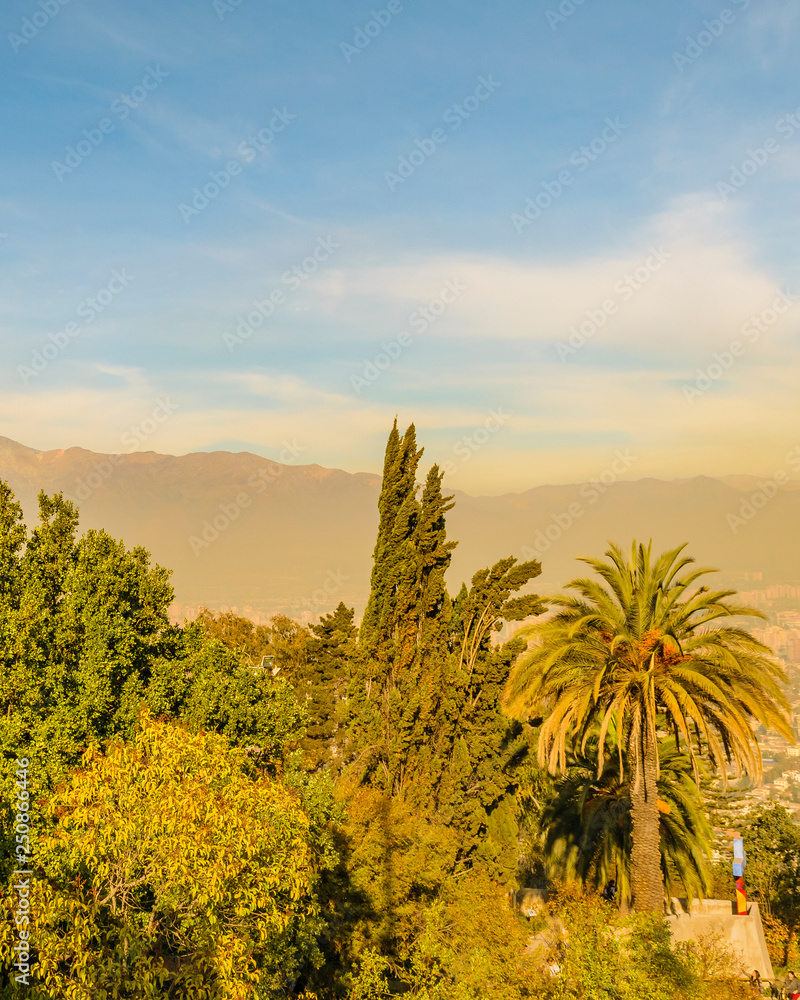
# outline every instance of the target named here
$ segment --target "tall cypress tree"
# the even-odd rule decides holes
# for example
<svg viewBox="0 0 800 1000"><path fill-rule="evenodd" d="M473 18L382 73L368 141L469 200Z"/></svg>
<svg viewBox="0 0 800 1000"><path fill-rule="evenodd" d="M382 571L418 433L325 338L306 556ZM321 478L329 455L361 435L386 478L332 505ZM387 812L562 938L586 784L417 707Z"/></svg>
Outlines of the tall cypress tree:
<svg viewBox="0 0 800 1000"><path fill-rule="evenodd" d="M381 490L378 503L380 518L377 538L373 556L370 593L359 634L359 646L364 655L375 659L387 669L392 670L404 598L398 596L406 592L413 574L413 540L419 513L419 505L416 499L416 473L423 451L416 448L415 427L411 424L400 440L395 419L387 444Z"/></svg>
<svg viewBox="0 0 800 1000"><path fill-rule="evenodd" d="M513 801L517 768L528 752L519 724L506 719L499 701L513 660L524 646L524 640L494 646L490 635L506 621L521 620L544 609L536 596L513 596L541 571L538 561L520 563L511 556L475 574L470 590L465 587L452 603L444 582L455 543L446 540L445 515L453 507L452 496L442 496L442 474L436 465L429 471L419 502L414 479L421 451L417 451L413 424L400 439L395 422L388 440L379 505L380 521L374 556L371 593L359 636L358 667L353 671L349 695L351 754L363 781L403 798L434 821L443 822L458 832L461 863L478 862L495 876L507 876L515 862L516 830Z"/></svg>
<svg viewBox="0 0 800 1000"><path fill-rule="evenodd" d="M413 604L414 581L416 576L415 543L420 507L416 497L416 473L422 450L417 449L413 423L400 439L395 420L386 448L383 479L379 499L379 529L374 551L370 594L358 638L358 652L351 674L348 695L350 723L349 756L359 759L366 778L390 791L396 787L397 740L401 738L405 681L403 639L409 607Z"/></svg>
<svg viewBox="0 0 800 1000"><path fill-rule="evenodd" d="M401 697L396 746L396 786L414 806L423 808L431 804L441 763L437 756L434 739L437 727L436 715L447 674L452 609L444 578L456 543L446 541L445 513L453 507L452 496L442 496L441 484L443 475L435 464L427 476L420 503L419 515L413 542L415 572L401 610L402 637L398 652Z"/></svg>
<svg viewBox="0 0 800 1000"><path fill-rule="evenodd" d="M436 465L429 472L419 501L416 474L422 450L417 450L413 423L400 438L395 421L387 443L379 505L380 516L371 582L371 591L359 636L359 662L350 693L352 752L363 756L365 774L389 792L397 793L415 784L415 795L430 794L428 738L431 730L431 716L447 650L450 604L443 579L456 543L446 541L445 514L453 506L451 497L443 497L441 488L442 474Z"/></svg>
<svg viewBox="0 0 800 1000"><path fill-rule="evenodd" d="M453 550L459 543L446 541L445 514L454 507L453 496L442 496L441 486L444 473L435 464L428 473L422 496L420 513L416 536L416 617L415 640L419 654L422 658L439 653L445 648L450 627L451 603L445 584L445 575L450 563Z"/></svg>

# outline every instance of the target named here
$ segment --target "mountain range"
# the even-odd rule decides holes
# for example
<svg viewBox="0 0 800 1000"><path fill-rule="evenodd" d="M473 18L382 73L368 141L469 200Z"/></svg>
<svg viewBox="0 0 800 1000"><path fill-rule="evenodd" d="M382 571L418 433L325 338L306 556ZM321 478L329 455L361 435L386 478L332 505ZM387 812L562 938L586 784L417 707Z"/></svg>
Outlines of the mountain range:
<svg viewBox="0 0 800 1000"><path fill-rule="evenodd" d="M378 520L379 475L295 464L286 452L279 463L245 452L204 452L175 456L146 452L107 456L76 447L42 452L0 436L0 474L21 501L29 526L35 524L37 492L61 492L79 505L82 529L103 528L128 544L147 547L155 561L173 570L175 618L192 617L200 604L215 609L235 608L259 620L277 612L312 621L342 600L360 615L368 594L371 560ZM611 470L593 482L535 487L524 492L475 497L453 489L456 505L448 516L448 538L458 541L447 580L452 594L479 569L507 555L541 560L542 572L533 589L549 594L590 570L575 558L602 555L610 539L626 547L634 539L651 540L658 550L685 542L699 564L720 569L716 582L745 591L776 583L800 584L800 480L780 484L748 476L622 481Z"/></svg>

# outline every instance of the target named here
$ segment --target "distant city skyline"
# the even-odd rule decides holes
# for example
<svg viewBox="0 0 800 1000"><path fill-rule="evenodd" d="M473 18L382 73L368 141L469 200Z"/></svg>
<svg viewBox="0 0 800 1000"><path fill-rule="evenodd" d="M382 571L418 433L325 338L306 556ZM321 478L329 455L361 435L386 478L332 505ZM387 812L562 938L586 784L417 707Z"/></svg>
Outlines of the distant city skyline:
<svg viewBox="0 0 800 1000"><path fill-rule="evenodd" d="M6 139L0 150L5 193L0 198L0 433L37 450L84 447L97 452L231 450L360 472L379 472L390 423L416 423L424 463L444 466L449 486L475 494L498 494L544 484L586 482L625 464L617 478L799 474L786 458L798 447L800 288L796 235L800 198L800 101L796 72L800 11L785 0L579 4L379 1L372 4L189 2L123 4L118 0L10 0L3 12L0 115Z"/></svg>

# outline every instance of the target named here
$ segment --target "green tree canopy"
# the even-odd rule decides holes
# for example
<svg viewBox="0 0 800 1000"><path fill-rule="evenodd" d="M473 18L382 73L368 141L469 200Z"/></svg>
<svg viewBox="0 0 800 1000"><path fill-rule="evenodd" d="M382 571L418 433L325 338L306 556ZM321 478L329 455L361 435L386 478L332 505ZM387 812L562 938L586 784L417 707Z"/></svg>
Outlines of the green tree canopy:
<svg viewBox="0 0 800 1000"><path fill-rule="evenodd" d="M28 536L20 510L4 483L0 487L0 518L2 525L0 607L0 748L7 759L25 755L38 762L31 776L36 794L47 792L75 764L90 741L130 729L149 681L152 664L173 649L179 631L169 624L167 611L173 595L168 571L150 564L150 556L141 546L130 550L104 532L91 530L77 539L78 512L60 495L39 495L39 524ZM6 802L10 790L4 785Z"/></svg>
<svg viewBox="0 0 800 1000"><path fill-rule="evenodd" d="M217 640L237 654L242 663L254 668L260 666L263 656L271 652L272 631L268 626L255 624L252 620L229 611L214 613L204 606L199 611L196 621L201 624L206 635Z"/></svg>
<svg viewBox="0 0 800 1000"><path fill-rule="evenodd" d="M762 805L748 814L739 831L743 839L747 860L745 880L749 892L762 903L767 912L775 908L791 927L800 924L800 829L783 806L774 803Z"/></svg>
<svg viewBox="0 0 800 1000"><path fill-rule="evenodd" d="M245 751L232 748L224 738L208 731L192 734L184 724L154 721L145 713L131 743L113 743L104 754L94 745L85 753L82 765L47 803L51 831L37 843L31 905L36 956L32 971L49 995L84 1000L113 996L147 998L181 997L214 1000L248 996L257 984L272 995L291 980L301 964L317 955L314 936L321 924L314 890L318 872L308 817L288 789L266 777L252 780ZM10 964L13 939L13 897L3 899L1 957Z"/></svg>

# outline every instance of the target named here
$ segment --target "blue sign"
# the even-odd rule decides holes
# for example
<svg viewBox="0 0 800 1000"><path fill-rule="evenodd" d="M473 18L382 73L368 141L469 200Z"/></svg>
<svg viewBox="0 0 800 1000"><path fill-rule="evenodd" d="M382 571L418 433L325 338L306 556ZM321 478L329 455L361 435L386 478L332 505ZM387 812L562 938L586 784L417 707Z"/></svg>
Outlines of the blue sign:
<svg viewBox="0 0 800 1000"><path fill-rule="evenodd" d="M734 838L733 843L733 873L735 877L743 877L746 864L746 859L743 842L742 838Z"/></svg>

